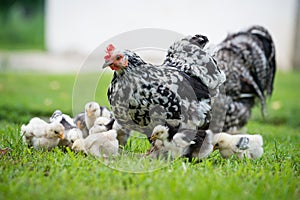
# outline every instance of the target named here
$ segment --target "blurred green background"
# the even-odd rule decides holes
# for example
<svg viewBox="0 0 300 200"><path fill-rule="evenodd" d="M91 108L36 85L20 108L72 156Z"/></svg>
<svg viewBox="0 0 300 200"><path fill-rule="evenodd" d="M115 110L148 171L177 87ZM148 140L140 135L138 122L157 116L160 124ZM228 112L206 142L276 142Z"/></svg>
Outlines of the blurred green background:
<svg viewBox="0 0 300 200"><path fill-rule="evenodd" d="M44 23L45 11L44 7L45 1L43 0L23 0L19 1L9 0L1 0L0 5L0 22L1 26L0 31L0 50L15 50L34 49L43 50L45 49L44 40Z"/></svg>

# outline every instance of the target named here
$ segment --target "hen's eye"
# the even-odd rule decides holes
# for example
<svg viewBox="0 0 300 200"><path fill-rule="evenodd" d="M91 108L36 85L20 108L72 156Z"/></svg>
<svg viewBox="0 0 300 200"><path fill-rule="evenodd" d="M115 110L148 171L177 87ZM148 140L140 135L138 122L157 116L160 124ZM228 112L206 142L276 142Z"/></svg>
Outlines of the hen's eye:
<svg viewBox="0 0 300 200"><path fill-rule="evenodd" d="M55 134L59 134L59 132L55 130L54 132Z"/></svg>
<svg viewBox="0 0 300 200"><path fill-rule="evenodd" d="M118 55L116 56L116 60L120 60L121 57Z"/></svg>

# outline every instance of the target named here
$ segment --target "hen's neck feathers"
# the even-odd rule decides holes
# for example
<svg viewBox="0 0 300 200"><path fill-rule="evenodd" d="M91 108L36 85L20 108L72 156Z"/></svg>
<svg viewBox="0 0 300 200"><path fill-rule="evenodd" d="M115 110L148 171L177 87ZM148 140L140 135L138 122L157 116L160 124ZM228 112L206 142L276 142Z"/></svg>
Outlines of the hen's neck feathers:
<svg viewBox="0 0 300 200"><path fill-rule="evenodd" d="M129 50L126 50L123 52L128 59L128 66L123 68L123 69L116 71L115 76L121 76L125 73L129 72L130 71L134 68L137 67L142 67L140 66L148 64L146 62L142 60L142 58L135 53ZM151 65L150 63L149 65Z"/></svg>

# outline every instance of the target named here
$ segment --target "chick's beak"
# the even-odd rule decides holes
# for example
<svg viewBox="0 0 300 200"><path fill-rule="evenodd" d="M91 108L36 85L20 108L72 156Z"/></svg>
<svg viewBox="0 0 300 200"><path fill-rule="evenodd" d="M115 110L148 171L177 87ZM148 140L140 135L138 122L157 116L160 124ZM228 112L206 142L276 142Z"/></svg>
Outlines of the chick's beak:
<svg viewBox="0 0 300 200"><path fill-rule="evenodd" d="M79 121L78 120L77 124L76 124L79 129L83 128L81 126L81 122Z"/></svg>
<svg viewBox="0 0 300 200"><path fill-rule="evenodd" d="M64 138L64 132L60 132L58 135L59 138L63 140Z"/></svg>
<svg viewBox="0 0 300 200"><path fill-rule="evenodd" d="M106 60L102 67L102 69L103 69L109 66L114 62L112 61Z"/></svg>
<svg viewBox="0 0 300 200"><path fill-rule="evenodd" d="M151 141L155 141L153 140L157 139L156 135L152 135L150 138Z"/></svg>
<svg viewBox="0 0 300 200"><path fill-rule="evenodd" d="M92 112L93 111L89 110L87 112L88 117L91 117L92 116Z"/></svg>
<svg viewBox="0 0 300 200"><path fill-rule="evenodd" d="M213 151L214 151L218 149L219 148L215 145L214 144Z"/></svg>

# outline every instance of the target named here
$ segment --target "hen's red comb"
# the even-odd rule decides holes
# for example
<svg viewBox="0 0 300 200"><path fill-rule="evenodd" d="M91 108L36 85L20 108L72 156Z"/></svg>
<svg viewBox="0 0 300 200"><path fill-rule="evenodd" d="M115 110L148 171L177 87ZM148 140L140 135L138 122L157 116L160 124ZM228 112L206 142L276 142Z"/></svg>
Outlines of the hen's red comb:
<svg viewBox="0 0 300 200"><path fill-rule="evenodd" d="M107 53L104 58L106 60L110 58L112 54L115 49L115 47L111 44L109 44L106 49L106 53Z"/></svg>

